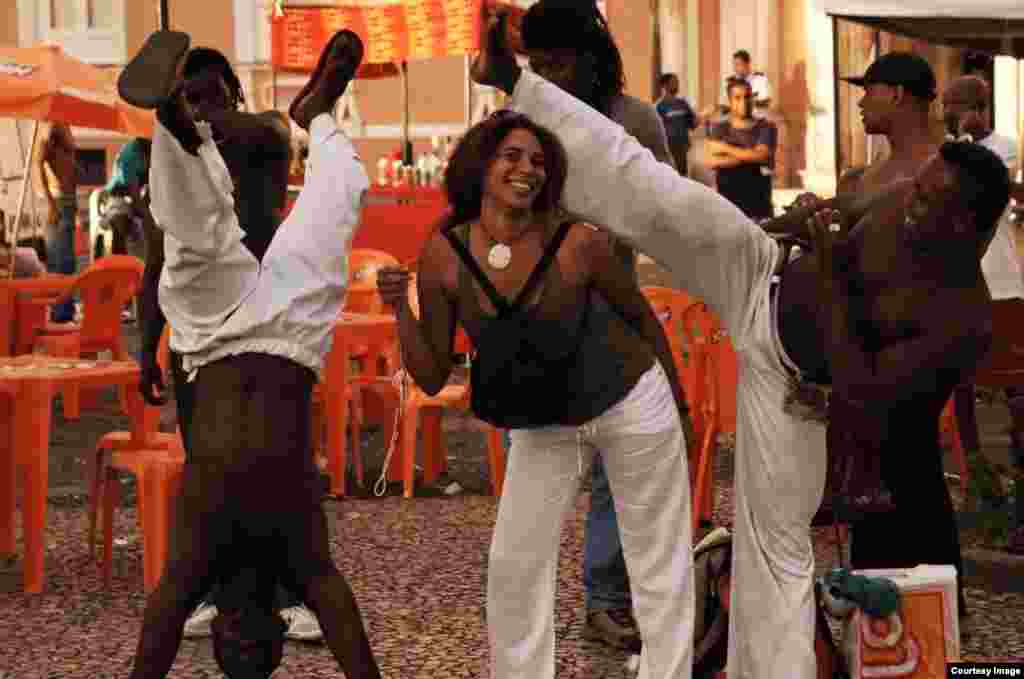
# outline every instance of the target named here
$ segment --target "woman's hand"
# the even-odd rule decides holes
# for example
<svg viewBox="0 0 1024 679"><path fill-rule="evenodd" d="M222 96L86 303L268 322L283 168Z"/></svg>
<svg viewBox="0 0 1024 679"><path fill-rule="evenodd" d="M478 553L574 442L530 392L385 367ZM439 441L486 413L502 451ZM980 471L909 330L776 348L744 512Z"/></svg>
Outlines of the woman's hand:
<svg viewBox="0 0 1024 679"><path fill-rule="evenodd" d="M408 305L408 296L411 274L407 269L400 267L382 267L377 272L377 286L384 303L397 311L404 305Z"/></svg>

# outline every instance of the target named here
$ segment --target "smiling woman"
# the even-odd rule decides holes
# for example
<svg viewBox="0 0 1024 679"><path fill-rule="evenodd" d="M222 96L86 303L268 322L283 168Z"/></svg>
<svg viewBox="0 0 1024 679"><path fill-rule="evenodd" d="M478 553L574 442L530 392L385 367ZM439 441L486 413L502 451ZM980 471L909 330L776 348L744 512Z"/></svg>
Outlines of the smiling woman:
<svg viewBox="0 0 1024 679"><path fill-rule="evenodd" d="M559 205L567 174L566 154L557 137L522 114L502 111L470 130L453 153L444 182L451 211L427 242L417 264L419 319L410 311L407 270L387 267L377 273L382 299L397 310L403 365L428 395L441 391L452 371L454 329L461 323L476 350L471 371L471 406L476 417L512 432L508 469L488 566L488 610L493 678L553 676L553 580L561 518L571 505L584 471L584 455L600 452L616 495L622 500L619 518L624 535L632 536L624 548L637 583L636 606L649 630L651 676L681 676L691 659L676 652L678 639L692 638L692 599L688 476L685 451L691 437L685 398L663 330L630 272L618 260L608 233L566 217Z"/></svg>

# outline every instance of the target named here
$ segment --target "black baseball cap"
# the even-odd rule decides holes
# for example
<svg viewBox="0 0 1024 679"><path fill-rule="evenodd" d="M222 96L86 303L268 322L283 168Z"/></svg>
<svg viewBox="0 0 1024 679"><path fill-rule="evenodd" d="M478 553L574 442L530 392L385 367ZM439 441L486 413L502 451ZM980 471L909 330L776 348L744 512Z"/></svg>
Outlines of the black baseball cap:
<svg viewBox="0 0 1024 679"><path fill-rule="evenodd" d="M893 86L902 86L910 93L916 97L930 101L936 99L936 79L932 68L926 60L912 52L890 52L876 59L861 77L844 77L840 79L863 88L873 84L885 84Z"/></svg>

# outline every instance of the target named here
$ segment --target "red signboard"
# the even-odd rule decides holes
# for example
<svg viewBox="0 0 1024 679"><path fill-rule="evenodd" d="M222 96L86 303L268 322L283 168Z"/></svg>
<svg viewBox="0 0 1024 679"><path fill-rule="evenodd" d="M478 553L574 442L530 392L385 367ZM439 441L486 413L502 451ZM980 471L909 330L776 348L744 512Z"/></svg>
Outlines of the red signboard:
<svg viewBox="0 0 1024 679"><path fill-rule="evenodd" d="M321 49L336 31L346 28L358 34L365 42L367 53L357 77L385 77L398 73L392 68L382 70L381 65L404 61L473 53L480 46L478 20L483 0L395 0L362 5L357 0L351 4L326 7L284 6L282 15L272 20L272 63L276 69L309 72L315 68ZM499 6L510 12L513 27L517 25L524 11L506 3L487 0L491 6Z"/></svg>

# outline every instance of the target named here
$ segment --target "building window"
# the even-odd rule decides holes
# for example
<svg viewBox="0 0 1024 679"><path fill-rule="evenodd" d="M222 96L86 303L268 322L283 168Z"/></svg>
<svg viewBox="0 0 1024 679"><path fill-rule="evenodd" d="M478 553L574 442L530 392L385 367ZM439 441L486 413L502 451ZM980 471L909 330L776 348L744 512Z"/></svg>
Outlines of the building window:
<svg viewBox="0 0 1024 679"><path fill-rule="evenodd" d="M17 0L19 31L19 45L31 46L43 43L51 43L59 45L69 54L85 62L100 65L124 64L127 60L127 21L125 13L128 0Z"/></svg>
<svg viewBox="0 0 1024 679"><path fill-rule="evenodd" d="M50 28L59 31L64 31L96 29L112 29L116 23L116 13L115 0L50 0Z"/></svg>

